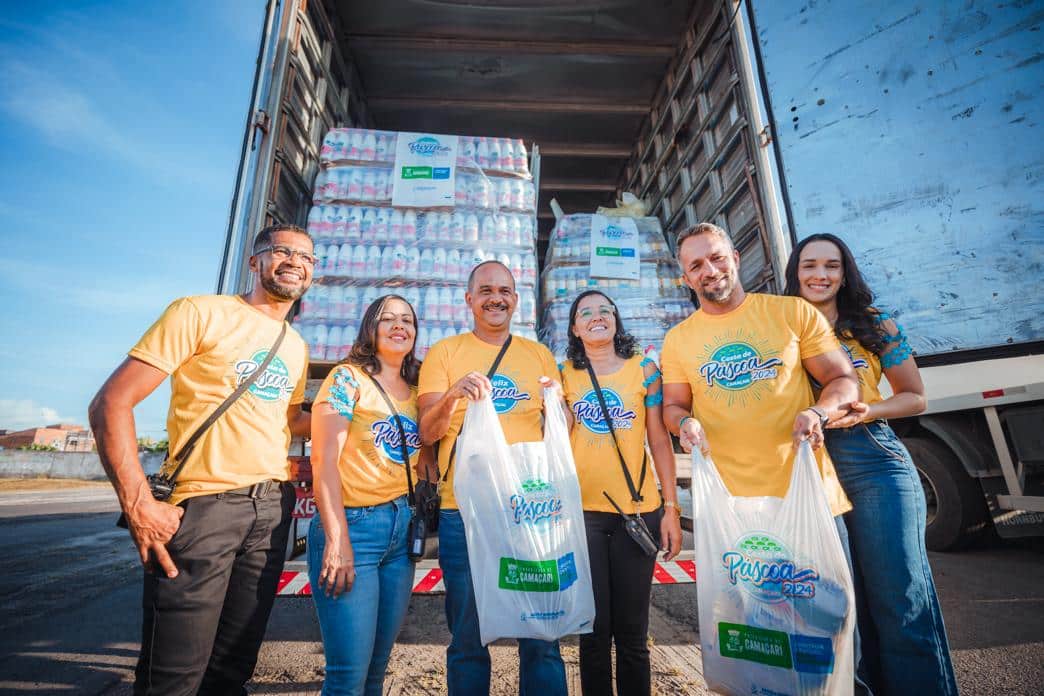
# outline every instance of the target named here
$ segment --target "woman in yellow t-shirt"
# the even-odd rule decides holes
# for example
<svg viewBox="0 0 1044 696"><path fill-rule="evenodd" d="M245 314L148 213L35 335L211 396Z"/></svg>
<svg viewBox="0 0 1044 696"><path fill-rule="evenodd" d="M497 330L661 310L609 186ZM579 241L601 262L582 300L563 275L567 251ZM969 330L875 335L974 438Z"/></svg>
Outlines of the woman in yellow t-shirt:
<svg viewBox="0 0 1044 696"><path fill-rule="evenodd" d="M414 354L417 320L412 306L399 295L386 295L374 301L367 309L348 359L333 369L322 384L313 404L311 457L318 517L313 519L308 535L309 578L322 633L326 664L324 693L381 694L389 655L407 610L413 584L414 564L407 555L407 534L412 515L407 499L407 466L418 467L420 458L431 454L420 446L416 387L420 365ZM401 434L381 389L393 403L405 433L407 453L404 458Z"/></svg>
<svg viewBox="0 0 1044 696"><path fill-rule="evenodd" d="M660 371L652 360L636 355L636 339L625 331L615 302L599 291L580 293L570 308L570 332L566 363L562 366L563 390L573 417L571 442L581 489L596 609L593 633L580 635L580 683L584 694L612 694L611 649L615 641L617 693L632 695L650 694L650 670L647 640L650 593L656 554L647 555L628 533L614 503L630 516L639 513L668 561L680 551L681 531L676 489L675 464L671 441L660 416L662 400ZM619 446L615 445L588 368L594 371ZM662 499L648 465L646 441L652 452L653 467L662 487ZM631 481L629 486L621 460L625 462ZM641 500L636 504L631 487Z"/></svg>
<svg viewBox="0 0 1044 696"><path fill-rule="evenodd" d="M841 483L854 508L844 516L849 535L857 598L861 658L858 676L876 693L958 694L940 607L925 547L926 501L919 477L909 453L885 420L915 415L925 409L924 388L905 333L895 321L872 306L873 295L861 275L849 248L835 235L819 234L802 239L793 252L786 268L787 294L801 296L817 308L832 324L859 377L863 400L848 404L849 414L826 426L825 443ZM878 388L882 375L888 379L894 395L883 399Z"/></svg>

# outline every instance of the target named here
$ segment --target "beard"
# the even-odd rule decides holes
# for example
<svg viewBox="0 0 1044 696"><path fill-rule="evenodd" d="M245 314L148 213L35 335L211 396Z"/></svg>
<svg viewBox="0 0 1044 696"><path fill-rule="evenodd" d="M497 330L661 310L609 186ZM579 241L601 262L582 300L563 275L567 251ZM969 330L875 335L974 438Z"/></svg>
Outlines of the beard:
<svg viewBox="0 0 1044 696"><path fill-rule="evenodd" d="M730 274L725 276L726 282L722 288L714 290L709 290L704 287L698 294L701 300L716 303L724 303L730 298L736 288L736 280L734 275Z"/></svg>
<svg viewBox="0 0 1044 696"><path fill-rule="evenodd" d="M270 295L281 300L290 301L295 301L301 297L306 291L307 287L303 284L297 287L291 287L285 286L279 283L274 276L269 277L261 276L261 285Z"/></svg>

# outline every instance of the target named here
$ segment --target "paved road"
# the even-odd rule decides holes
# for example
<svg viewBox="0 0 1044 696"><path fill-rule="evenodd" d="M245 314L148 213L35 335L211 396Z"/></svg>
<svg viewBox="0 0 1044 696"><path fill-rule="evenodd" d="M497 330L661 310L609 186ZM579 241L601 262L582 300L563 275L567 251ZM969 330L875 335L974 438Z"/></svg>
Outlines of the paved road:
<svg viewBox="0 0 1044 696"><path fill-rule="evenodd" d="M107 489L75 489L41 493L0 493L0 549L4 571L0 580L0 693L45 693L124 694L137 651L140 595L138 562L124 532L113 527L115 500ZM940 591L963 694L1038 694L1044 679L1044 541L1003 542L955 554L932 554L932 564ZM255 693L317 693L321 681L322 659L318 630L309 599L283 599L278 602L258 668ZM398 693L440 693L446 632L439 597L416 597L393 661L397 668L387 682ZM699 667L694 650L695 587L658 587L654 593L653 638L659 649L657 684L664 684L663 693L701 693L683 685ZM497 646L494 659L510 673L513 648ZM573 647L566 643L567 662L573 659ZM510 675L506 672L503 687L511 692ZM675 674L664 660L676 660Z"/></svg>
<svg viewBox="0 0 1044 696"><path fill-rule="evenodd" d="M0 496L0 555L4 560L0 583L0 691L17 693L27 691L46 692L99 693L123 679L132 667L140 639L140 593L137 555L129 543L126 531L114 527L117 505L112 490L102 486L52 491L3 492Z"/></svg>

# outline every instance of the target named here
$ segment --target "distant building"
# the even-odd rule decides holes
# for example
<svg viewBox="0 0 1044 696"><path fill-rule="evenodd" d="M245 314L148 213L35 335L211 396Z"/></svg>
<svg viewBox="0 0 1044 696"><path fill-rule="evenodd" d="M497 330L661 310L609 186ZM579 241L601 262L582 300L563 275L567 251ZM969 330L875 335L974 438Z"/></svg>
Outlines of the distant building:
<svg viewBox="0 0 1044 696"><path fill-rule="evenodd" d="M55 424L19 431L6 431L0 432L0 447L14 449L33 446L53 447L59 451L74 452L89 452L95 450L95 442L92 432L83 425L73 424Z"/></svg>

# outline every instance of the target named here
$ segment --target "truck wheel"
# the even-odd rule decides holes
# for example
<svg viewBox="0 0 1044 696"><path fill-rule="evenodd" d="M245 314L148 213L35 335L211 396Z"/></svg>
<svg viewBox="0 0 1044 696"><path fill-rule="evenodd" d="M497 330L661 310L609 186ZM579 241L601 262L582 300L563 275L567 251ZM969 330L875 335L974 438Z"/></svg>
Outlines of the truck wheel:
<svg viewBox="0 0 1044 696"><path fill-rule="evenodd" d="M968 475L954 455L943 445L932 439L924 437L903 437L902 441L909 451L921 480L927 504L926 548L935 551L955 550L968 541L973 534L982 530L987 516L983 492L979 484Z"/></svg>

